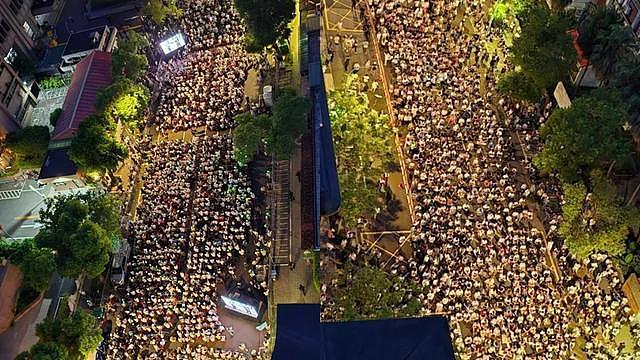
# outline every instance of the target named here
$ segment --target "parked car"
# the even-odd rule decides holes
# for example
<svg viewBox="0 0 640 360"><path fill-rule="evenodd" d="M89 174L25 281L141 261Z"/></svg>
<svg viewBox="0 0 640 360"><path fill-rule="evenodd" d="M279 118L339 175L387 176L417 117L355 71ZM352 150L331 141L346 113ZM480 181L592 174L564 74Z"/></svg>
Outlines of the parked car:
<svg viewBox="0 0 640 360"><path fill-rule="evenodd" d="M111 282L115 285L122 285L124 282L129 258L130 254L130 247L127 241L125 240L122 245L121 249L114 254L112 263L111 276Z"/></svg>

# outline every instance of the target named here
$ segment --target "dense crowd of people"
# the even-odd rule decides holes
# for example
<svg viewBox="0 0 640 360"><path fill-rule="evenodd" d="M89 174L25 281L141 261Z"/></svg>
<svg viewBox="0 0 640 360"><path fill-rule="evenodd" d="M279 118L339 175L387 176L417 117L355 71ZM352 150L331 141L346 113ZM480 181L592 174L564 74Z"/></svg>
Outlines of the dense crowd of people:
<svg viewBox="0 0 640 360"><path fill-rule="evenodd" d="M237 44L217 48L190 52L183 58L174 58L168 61L166 66L162 66L160 70L175 70L175 72L162 72L162 76L169 77L163 83L160 105L157 111L158 124L162 130L184 130L206 126L208 130L218 131L231 129L234 125L233 117L246 108L243 86L246 80L249 68L255 67L256 59L252 59L242 51L242 45Z"/></svg>
<svg viewBox="0 0 640 360"><path fill-rule="evenodd" d="M583 262L571 257L557 235L562 197L556 177L542 177L531 164L531 155L538 151L540 145L536 130L549 114L548 106L524 107L501 98L494 92L491 72L480 67L493 63L484 50L483 41L502 38L483 21L474 21L476 34L470 35L452 23L462 2L458 0L366 0L375 20L376 35L390 73L393 106L399 121L408 129L404 148L416 218L411 236L413 254L407 258L395 257L386 269L406 280L420 284L424 292L414 294L423 304L422 314L443 313L449 317L454 344L463 359L558 359L571 357L577 338L585 342L582 348L590 359L607 353L597 341L599 331L627 318L630 310L621 292L622 280L611 259L596 253ZM323 317L340 318L340 310L331 299L331 287L336 283L323 285ZM346 240L338 245L342 257L357 261L369 256ZM481 19L485 1L464 1L466 18ZM545 260L546 250L557 259L557 268ZM384 256L381 251L374 252L374 256Z"/></svg>
<svg viewBox="0 0 640 360"><path fill-rule="evenodd" d="M196 136L190 141L169 141L160 136L158 141L139 144L140 162L143 169L141 202L137 208L137 218L131 229L132 257L129 262L126 282L121 300L111 299L109 306L117 319L108 344L108 359L264 359L264 348L225 350L224 343L234 332L223 324L220 317L219 296L228 289L261 299L267 299L267 268L271 236L256 200L255 187L247 176L246 169L238 165L233 158L233 146L230 134L209 132L206 136ZM159 60L152 75L163 84L157 112L151 121L159 131L193 129L204 126L211 130L225 130L233 127L233 117L243 111L243 88L248 69L253 60L249 60L241 45L242 30L229 0L183 0L178 3L184 11L184 17L169 22L188 36L189 45L172 58Z"/></svg>
<svg viewBox="0 0 640 360"><path fill-rule="evenodd" d="M374 13L376 38L384 53L384 61L391 74L393 106L399 120L408 130L404 146L416 218L411 236L412 256L391 259L388 270L405 280L419 284L423 292L411 294L422 302L421 314L446 313L451 322L452 339L462 359L554 359L571 357L577 339L583 341L582 349L594 359L606 352L597 340L599 331L628 316L629 308L621 292L622 280L607 255L595 254L581 262L570 256L557 235L562 195L556 178L538 175L530 160L540 147L536 128L550 115L548 106L524 107L501 98L492 91L493 79L482 79L482 65L490 63L481 41L500 37L482 21L477 21L474 36L453 25L461 0L365 0ZM133 253L122 300L112 302L111 309L119 314L107 351L110 359L256 359L264 357L264 350L220 350L220 345L233 333L221 323L217 299L225 287L241 288L257 297L268 294L265 266L268 262L270 233L257 218L255 195L245 171L234 162L229 134L210 134L192 140L144 144L144 186L132 232ZM233 117L246 108L243 87L249 69L258 63L242 51L242 28L230 0L180 0L185 15L156 30L163 35L179 28L190 43L173 58L155 63L153 77L163 86L153 122L160 131L205 128L219 132L233 128ZM368 256L352 238L331 246L355 263ZM331 284L322 285L323 318L340 318L340 310L331 299ZM484 0L465 1L465 16L480 18ZM545 260L547 252L557 258L557 267Z"/></svg>

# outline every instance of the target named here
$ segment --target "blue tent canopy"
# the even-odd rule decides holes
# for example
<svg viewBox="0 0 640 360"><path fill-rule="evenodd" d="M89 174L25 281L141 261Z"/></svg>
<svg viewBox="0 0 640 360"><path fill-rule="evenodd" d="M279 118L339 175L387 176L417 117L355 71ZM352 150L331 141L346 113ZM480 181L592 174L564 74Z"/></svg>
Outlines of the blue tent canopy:
<svg viewBox="0 0 640 360"><path fill-rule="evenodd" d="M308 51L309 63L308 68L310 92L310 97L312 101L312 113L314 136L314 150L316 181L316 209L319 215L330 215L338 211L341 201L340 192L332 134L325 86L321 60L320 37L320 29L308 31Z"/></svg>
<svg viewBox="0 0 640 360"><path fill-rule="evenodd" d="M419 318L320 323L320 306L316 304L286 304L278 306L276 345L271 360L290 360L294 359L313 360L454 360L453 349L449 335L449 327L446 318L438 316Z"/></svg>

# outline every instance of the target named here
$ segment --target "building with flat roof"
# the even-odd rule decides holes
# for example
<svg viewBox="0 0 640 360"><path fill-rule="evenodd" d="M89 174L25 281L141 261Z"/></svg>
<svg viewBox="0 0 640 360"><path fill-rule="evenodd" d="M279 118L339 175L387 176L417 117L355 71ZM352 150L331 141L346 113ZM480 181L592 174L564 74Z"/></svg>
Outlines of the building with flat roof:
<svg viewBox="0 0 640 360"><path fill-rule="evenodd" d="M95 51L106 52L110 53L113 49L116 42L117 29L114 27L102 26L71 34L64 47L64 50L61 55L62 61L59 67L62 72L66 72L73 71L78 63L84 58Z"/></svg>

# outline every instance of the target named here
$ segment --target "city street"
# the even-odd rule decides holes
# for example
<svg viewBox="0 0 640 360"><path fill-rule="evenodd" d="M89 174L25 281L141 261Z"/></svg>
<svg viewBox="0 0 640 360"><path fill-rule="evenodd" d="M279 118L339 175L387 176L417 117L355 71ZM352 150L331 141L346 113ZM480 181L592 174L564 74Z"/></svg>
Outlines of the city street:
<svg viewBox="0 0 640 360"><path fill-rule="evenodd" d="M68 181L44 185L39 185L35 179L22 175L0 180L0 224L3 230L3 234L11 239L21 239L34 237L42 225L38 223L39 217L39 212L45 205L45 199L61 195L87 192L89 188L82 181L75 179Z"/></svg>
<svg viewBox="0 0 640 360"><path fill-rule="evenodd" d="M41 225L37 223L39 216L39 211L45 206L44 198L48 196L52 189L50 185L39 187L37 181L30 179L9 180L0 181L0 223L4 231L4 235L11 239L29 238L34 236L38 231Z"/></svg>

